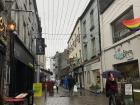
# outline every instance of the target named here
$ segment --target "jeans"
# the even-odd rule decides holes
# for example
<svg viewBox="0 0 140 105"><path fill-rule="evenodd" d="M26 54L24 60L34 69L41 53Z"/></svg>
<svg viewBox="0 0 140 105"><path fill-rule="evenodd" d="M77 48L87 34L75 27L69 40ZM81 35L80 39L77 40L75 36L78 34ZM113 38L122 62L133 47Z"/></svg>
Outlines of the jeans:
<svg viewBox="0 0 140 105"><path fill-rule="evenodd" d="M109 105L116 105L116 99L115 94L113 94L109 96Z"/></svg>

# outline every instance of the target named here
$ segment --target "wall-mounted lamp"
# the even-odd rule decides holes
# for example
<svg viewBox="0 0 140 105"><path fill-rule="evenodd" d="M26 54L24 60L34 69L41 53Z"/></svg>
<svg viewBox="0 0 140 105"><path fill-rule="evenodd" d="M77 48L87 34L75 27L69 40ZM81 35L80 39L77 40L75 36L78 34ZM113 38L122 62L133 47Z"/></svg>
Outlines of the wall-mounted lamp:
<svg viewBox="0 0 140 105"><path fill-rule="evenodd" d="M16 24L14 23L9 23L7 26L8 31L15 31L16 28Z"/></svg>

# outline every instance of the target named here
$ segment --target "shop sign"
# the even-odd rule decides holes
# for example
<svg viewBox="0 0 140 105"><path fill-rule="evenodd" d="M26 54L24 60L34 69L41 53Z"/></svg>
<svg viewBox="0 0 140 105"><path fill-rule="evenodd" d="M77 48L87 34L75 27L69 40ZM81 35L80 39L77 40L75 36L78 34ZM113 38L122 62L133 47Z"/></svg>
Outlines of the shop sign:
<svg viewBox="0 0 140 105"><path fill-rule="evenodd" d="M125 58L129 59L127 60L133 59L133 51L131 50L117 50L119 51L115 51L114 58L120 60L124 59Z"/></svg>
<svg viewBox="0 0 140 105"><path fill-rule="evenodd" d="M36 97L41 97L42 95L42 84L40 83L33 83L33 89L35 98Z"/></svg>
<svg viewBox="0 0 140 105"><path fill-rule="evenodd" d="M132 87L132 84L125 84L125 95L133 95L132 89L133 91Z"/></svg>

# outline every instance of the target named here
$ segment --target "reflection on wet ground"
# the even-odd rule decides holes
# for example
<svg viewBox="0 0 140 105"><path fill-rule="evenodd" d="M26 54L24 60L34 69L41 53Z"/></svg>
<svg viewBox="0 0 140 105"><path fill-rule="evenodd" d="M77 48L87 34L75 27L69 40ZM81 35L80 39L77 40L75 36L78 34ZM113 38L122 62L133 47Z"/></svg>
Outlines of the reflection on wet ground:
<svg viewBox="0 0 140 105"><path fill-rule="evenodd" d="M63 89L60 89L58 94L55 92L57 91L55 91L53 96L47 96L47 98L45 104L46 105L108 105L107 103L107 99L104 95L100 94L95 94L91 92L87 91L83 89L78 91L77 93L73 93L73 95L71 96L69 96L69 91L65 89L61 88Z"/></svg>

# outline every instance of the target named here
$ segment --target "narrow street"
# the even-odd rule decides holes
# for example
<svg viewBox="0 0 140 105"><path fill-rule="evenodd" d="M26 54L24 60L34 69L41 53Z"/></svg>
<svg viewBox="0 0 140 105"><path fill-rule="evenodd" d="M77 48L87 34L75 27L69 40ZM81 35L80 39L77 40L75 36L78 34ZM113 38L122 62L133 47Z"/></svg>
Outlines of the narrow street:
<svg viewBox="0 0 140 105"><path fill-rule="evenodd" d="M47 97L45 100L43 96L43 100L44 102L42 104L44 103L44 105L108 105L107 102L108 104L107 100L109 100L104 96L106 95L101 94L97 94L97 95L91 92L85 90L81 90L80 92L80 90L72 96L69 96L69 94L68 90L61 88L60 87L58 95L55 89L54 96L47 96Z"/></svg>

